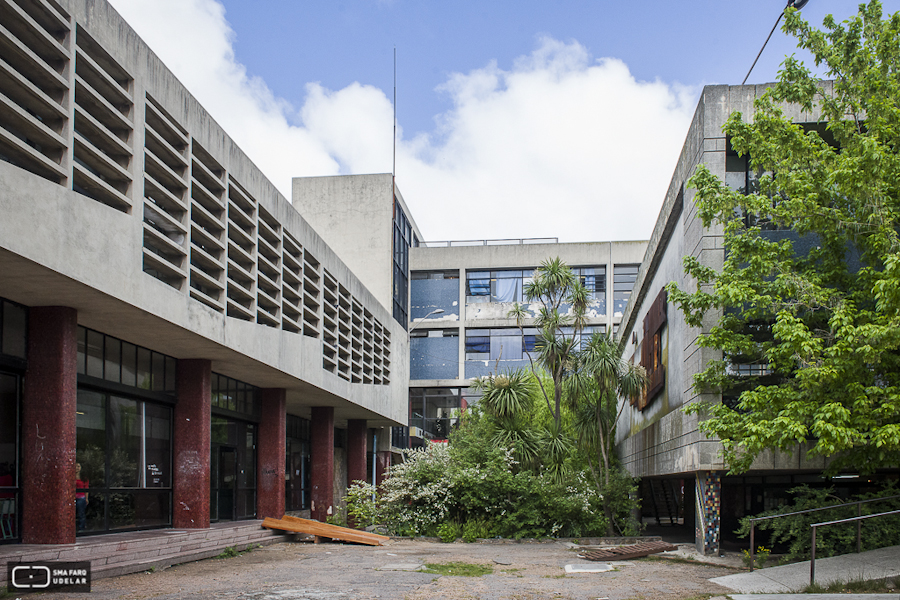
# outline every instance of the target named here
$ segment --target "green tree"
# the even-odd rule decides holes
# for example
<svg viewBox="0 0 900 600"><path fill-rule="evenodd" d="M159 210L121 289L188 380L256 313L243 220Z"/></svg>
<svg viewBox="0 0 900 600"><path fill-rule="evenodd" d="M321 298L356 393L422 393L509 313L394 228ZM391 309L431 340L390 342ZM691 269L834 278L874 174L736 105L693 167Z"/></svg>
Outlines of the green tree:
<svg viewBox="0 0 900 600"><path fill-rule="evenodd" d="M900 14L883 19L879 1L860 6L858 15L839 25L829 15L822 31L810 27L795 10L787 8L784 30L798 39L798 47L809 51L834 86L823 85L795 56L786 58L777 83L756 100L752 123L734 112L723 127L737 153L748 157L759 176L757 190L733 191L701 166L689 182L695 189L699 215L705 227L722 226L726 255L720 273L688 256L684 270L697 281L697 291L689 293L670 283L670 299L684 311L688 324L700 327L706 318L720 316L699 344L722 351L723 357L694 378L700 391L721 392L728 402L689 405L688 411L709 411L700 428L723 441L725 458L732 471L745 471L760 452L767 449L792 450L799 443L810 443L809 455L832 457L831 472L847 468L868 472L900 461L900 185ZM816 124L793 124L782 109L790 105L821 116ZM750 369L734 369L740 363L755 365Z"/></svg>

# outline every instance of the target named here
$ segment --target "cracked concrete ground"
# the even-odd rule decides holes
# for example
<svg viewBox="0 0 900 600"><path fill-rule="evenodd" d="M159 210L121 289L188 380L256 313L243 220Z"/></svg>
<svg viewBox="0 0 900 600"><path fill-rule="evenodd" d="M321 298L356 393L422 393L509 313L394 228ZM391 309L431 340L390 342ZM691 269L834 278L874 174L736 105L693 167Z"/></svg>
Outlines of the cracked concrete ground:
<svg viewBox="0 0 900 600"><path fill-rule="evenodd" d="M737 572L732 567L683 560L675 553L657 558L614 562L610 571L595 573L565 573L566 565L600 565L578 558L571 544L559 542L447 544L415 540L395 540L382 547L298 542L271 545L234 558L204 560L150 573L142 573L95 581L90 599L167 600L233 599L252 600L436 599L499 599L642 600L709 598L729 591L708 579ZM449 562L479 563L493 566L493 574L477 577L440 576L413 570L419 564ZM41 600L84 599L85 594L41 594Z"/></svg>

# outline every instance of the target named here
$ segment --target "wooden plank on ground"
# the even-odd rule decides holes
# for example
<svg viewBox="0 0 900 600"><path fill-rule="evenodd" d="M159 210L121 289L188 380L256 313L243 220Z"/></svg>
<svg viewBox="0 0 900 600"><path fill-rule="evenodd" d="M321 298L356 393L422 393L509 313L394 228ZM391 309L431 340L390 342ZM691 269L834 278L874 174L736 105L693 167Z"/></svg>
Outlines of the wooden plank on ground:
<svg viewBox="0 0 900 600"><path fill-rule="evenodd" d="M642 557L662 552L677 550L677 546L661 541L657 541L598 550L594 550L581 552L578 557L593 561L624 560Z"/></svg>
<svg viewBox="0 0 900 600"><path fill-rule="evenodd" d="M319 537L325 537L344 541L376 546L380 546L388 538L378 535L310 520L285 516L283 519L265 518L262 524L265 528L302 533Z"/></svg>
<svg viewBox="0 0 900 600"><path fill-rule="evenodd" d="M305 524L313 526L318 525L324 525L351 533L362 534L381 541L390 541L391 537L387 536L355 529L341 527L322 523L322 522L314 520L306 519L289 515L284 515L281 520Z"/></svg>

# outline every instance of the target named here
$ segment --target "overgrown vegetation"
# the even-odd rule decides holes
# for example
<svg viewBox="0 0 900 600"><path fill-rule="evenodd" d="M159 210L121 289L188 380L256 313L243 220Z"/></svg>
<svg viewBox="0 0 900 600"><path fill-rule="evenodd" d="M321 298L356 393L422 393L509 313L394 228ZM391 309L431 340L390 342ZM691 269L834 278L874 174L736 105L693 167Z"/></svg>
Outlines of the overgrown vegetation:
<svg viewBox="0 0 900 600"><path fill-rule="evenodd" d="M480 401L463 413L459 426L451 432L449 446L440 444L405 453L405 461L392 467L375 503L371 500L374 489L358 481L347 497L348 512L361 525L381 523L393 534L438 536L445 542L497 537L524 538L635 535L640 531L631 514L636 502L636 485L627 472L618 465L614 452L615 428L621 409L617 398L639 392L646 378L643 369L622 361L614 341L605 335L582 336L589 302L585 288L572 270L558 259L549 259L536 269L524 292L530 306L517 305L509 315L518 321L526 350L524 327L534 327L540 332L528 353L531 368L492 374L474 381L473 387L482 393Z"/></svg>
<svg viewBox="0 0 900 600"><path fill-rule="evenodd" d="M810 560L811 524L854 517L858 515L858 506L838 506L828 510L762 521L756 524L756 530L771 531L770 545L783 544L789 548L784 561ZM833 505L896 495L900 494L900 490L894 482L888 482L882 490L851 497L845 500L834 495L833 488L814 488L804 485L788 490L794 499L792 504L752 516L757 517L794 512ZM856 552L857 527L856 522L817 528L816 558L821 558ZM862 521L862 551L900 544L900 515L874 518ZM862 505L862 515L900 510L900 497ZM737 533L746 538L750 530L749 517L744 517Z"/></svg>

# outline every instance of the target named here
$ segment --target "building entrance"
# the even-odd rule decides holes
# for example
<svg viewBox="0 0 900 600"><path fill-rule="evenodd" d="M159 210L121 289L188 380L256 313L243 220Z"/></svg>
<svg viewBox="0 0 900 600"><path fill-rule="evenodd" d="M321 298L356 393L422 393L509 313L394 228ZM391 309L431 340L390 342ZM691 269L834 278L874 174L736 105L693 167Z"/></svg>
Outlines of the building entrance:
<svg viewBox="0 0 900 600"><path fill-rule="evenodd" d="M18 479L19 469L19 436L20 378L16 374L0 371L0 542L18 541L19 537L19 514L20 516Z"/></svg>
<svg viewBox="0 0 900 600"><path fill-rule="evenodd" d="M236 447L220 446L218 450L218 455L213 465L213 486L211 501L211 509L214 504L215 520L235 520L234 508L236 473Z"/></svg>

